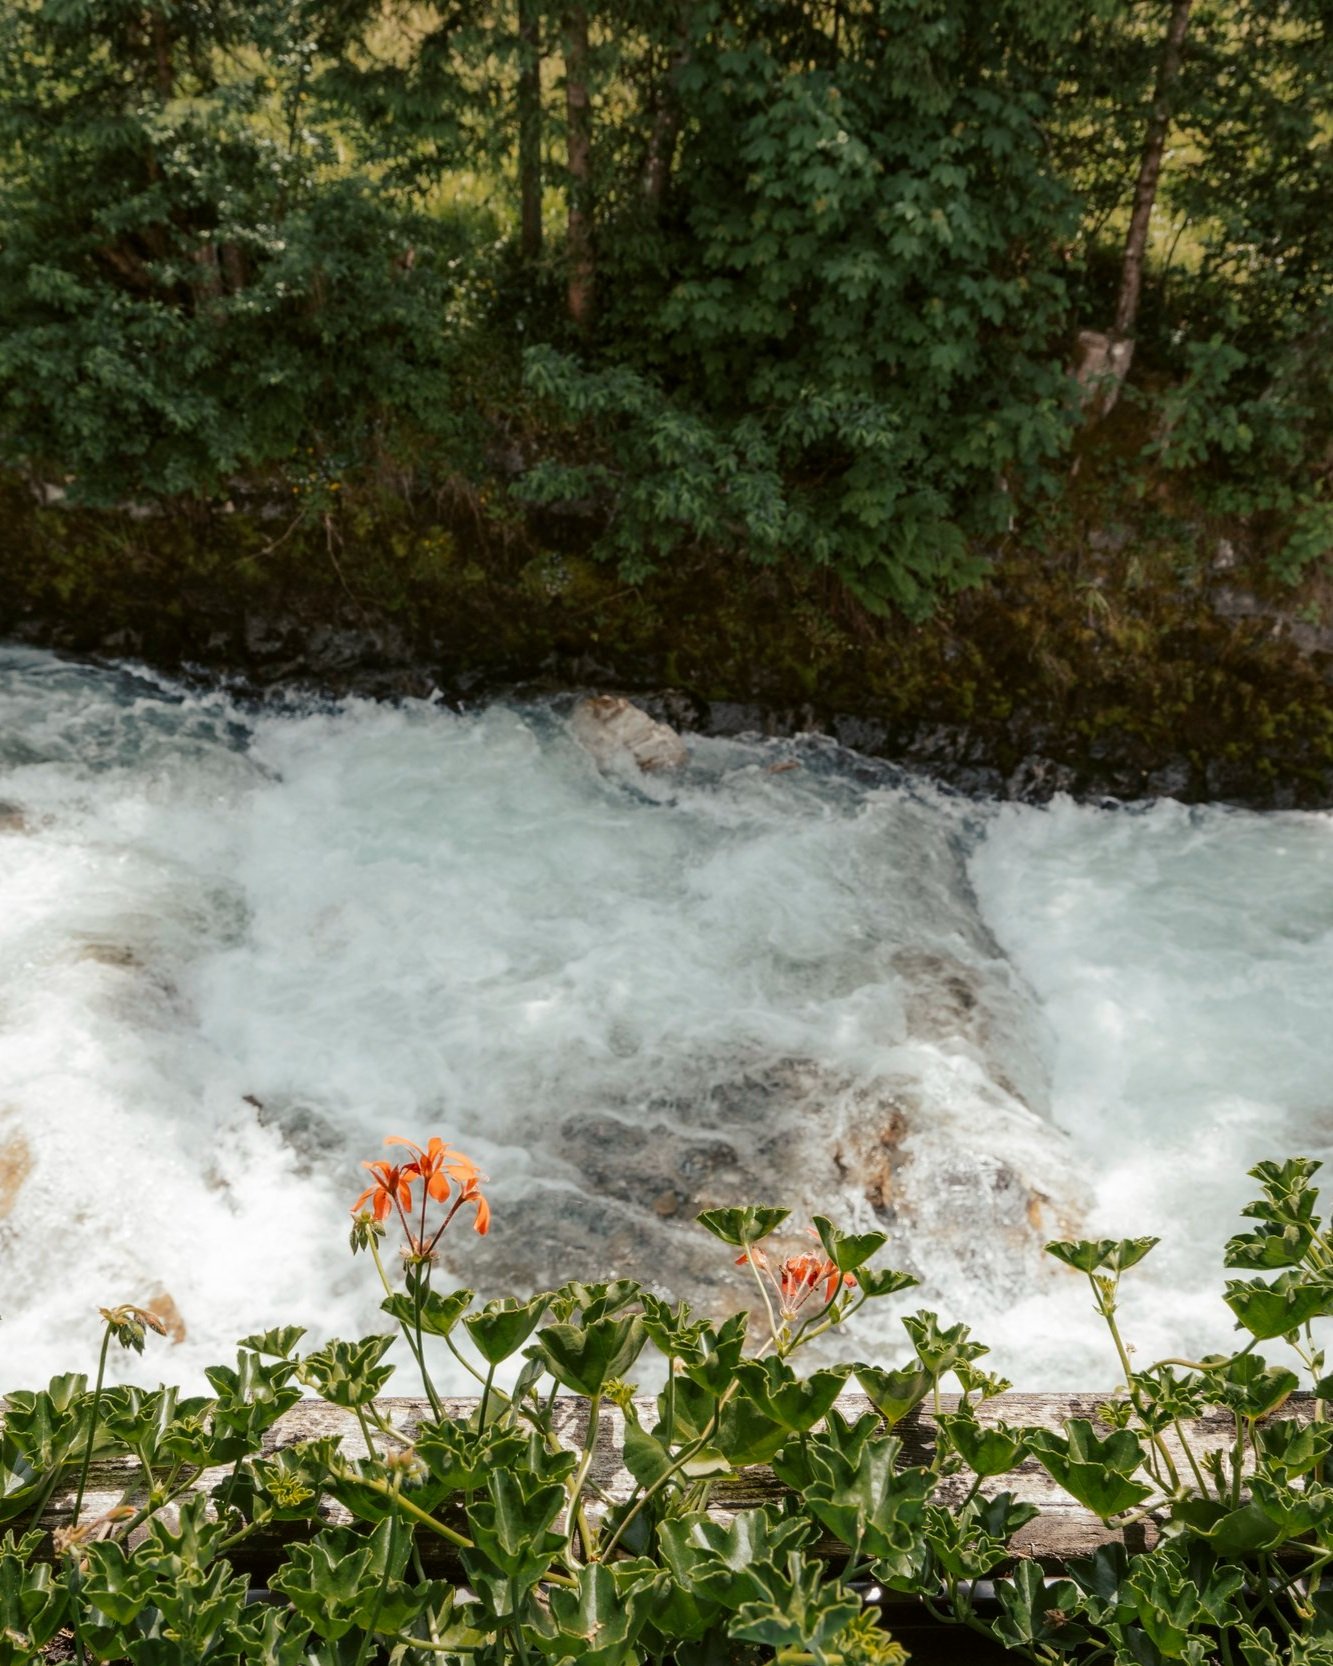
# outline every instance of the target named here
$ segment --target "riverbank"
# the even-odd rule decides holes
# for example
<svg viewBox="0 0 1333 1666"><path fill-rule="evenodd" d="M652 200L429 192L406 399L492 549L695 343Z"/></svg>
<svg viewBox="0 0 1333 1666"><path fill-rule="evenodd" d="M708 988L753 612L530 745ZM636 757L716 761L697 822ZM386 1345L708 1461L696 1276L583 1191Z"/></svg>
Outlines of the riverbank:
<svg viewBox="0 0 1333 1666"><path fill-rule="evenodd" d="M723 563L703 556L636 586L580 555L578 525L515 528L492 524L474 499L412 507L396 498L280 513L271 505L92 511L40 504L13 482L0 497L0 636L84 655L136 658L260 691L282 683L386 698L438 690L460 703L508 692L576 687L628 691L669 722L705 733L826 731L859 751L902 762L966 791L1039 803L1062 791L1083 799L1169 797L1271 808L1333 806L1333 638L1321 590L1281 591L1267 574L1260 534L1143 504L1113 505L1093 494L1052 522L992 550L991 576L922 623L865 615L826 574Z"/></svg>

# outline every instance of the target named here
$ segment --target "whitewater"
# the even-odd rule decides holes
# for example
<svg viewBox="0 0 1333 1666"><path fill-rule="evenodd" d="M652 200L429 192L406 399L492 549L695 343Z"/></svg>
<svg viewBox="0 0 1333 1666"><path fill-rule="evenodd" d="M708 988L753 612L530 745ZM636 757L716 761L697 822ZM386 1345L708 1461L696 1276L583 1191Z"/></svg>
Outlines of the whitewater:
<svg viewBox="0 0 1333 1666"><path fill-rule="evenodd" d="M176 1340L150 1339L151 1358L116 1362L127 1375L195 1383L249 1331L301 1321L315 1340L384 1328L373 1267L348 1253L349 1206L386 1133L450 1138L488 1172L495 1224L488 1238L451 1228L442 1275L492 1295L616 1273L719 1312L749 1299L735 1269L691 1217L713 1203L772 1200L891 1236L883 1260L915 1272L923 1286L859 1321L855 1351L888 1364L905 1355L899 1315L926 1304L975 1326L1002 1372L1026 1388L1110 1388L1117 1369L1081 1283L1041 1253L1049 1236L1160 1233L1164 1243L1126 1282L1121 1321L1140 1358L1229 1347L1221 1252L1260 1158L1327 1153L1332 1133L1333 820L1325 814L1258 814L1216 806L1015 805L973 801L818 738L687 738L689 764L668 776L598 766L570 731L571 696L457 712L441 701L329 703L295 695L255 702L129 666L90 667L14 646L0 658L0 1389L95 1363L102 1305L169 1300Z"/></svg>

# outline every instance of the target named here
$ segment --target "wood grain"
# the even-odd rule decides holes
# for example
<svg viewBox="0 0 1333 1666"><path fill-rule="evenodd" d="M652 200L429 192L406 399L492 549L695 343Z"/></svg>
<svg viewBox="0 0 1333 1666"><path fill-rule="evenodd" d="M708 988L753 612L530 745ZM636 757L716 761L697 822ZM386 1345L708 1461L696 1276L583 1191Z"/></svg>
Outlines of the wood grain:
<svg viewBox="0 0 1333 1666"><path fill-rule="evenodd" d="M1063 1492L1036 1461L1028 1458L1018 1469L987 1484L988 1495L1006 1490L1039 1506L1042 1514L1015 1535L1014 1552L1053 1568L1108 1541L1120 1540L1133 1549L1147 1548L1157 1537L1151 1520L1120 1529L1107 1527ZM980 1422L1061 1429L1066 1419L1079 1416L1096 1422L1106 1394L1030 1394L1011 1392L978 1408ZM305 1440L336 1436L348 1458L365 1457L366 1445L354 1414L317 1401L304 1401L290 1410L274 1426L264 1444L265 1453ZM627 1498L635 1485L619 1458L624 1419L618 1409L602 1408L589 1495L604 1504ZM93 1466L81 1516L85 1523L126 1502L136 1506L144 1498L139 1466L127 1459ZM767 1466L755 1466L714 1483L710 1509L721 1518L781 1495L785 1489ZM273 1531L258 1532L235 1548L236 1565L260 1572L273 1565L285 1540L309 1535L316 1527L299 1522L277 1524ZM931 1411L921 1407L897 1426L907 1464L931 1461L936 1429ZM399 1398L380 1401L380 1410L405 1445L411 1445L419 1422L431 1414L426 1400ZM572 1449L583 1445L587 1427L588 1403L575 1397L555 1401L554 1426L561 1441ZM1217 1414L1188 1424L1187 1432L1196 1456L1230 1446L1234 1430L1228 1417ZM47 1533L70 1522L77 1476L72 1470L55 1492L40 1524ZM420 1547L427 1564L445 1570L450 1564L449 1546L425 1533ZM193 1489L207 1492L227 1477L227 1468L203 1471L193 1479ZM334 1525L351 1519L342 1507L327 1499L319 1512L322 1524ZM446 1399L446 1416L466 1418L476 1410L476 1399ZM863 1395L844 1395L839 1409L853 1418L872 1408ZM1286 1408L1289 1415L1309 1417L1313 1403L1308 1396L1295 1396ZM657 1417L655 1400L635 1401L644 1426L651 1429ZM966 1488L965 1477L942 1482L941 1498L961 1497ZM1165 1441L1183 1473L1186 1467L1174 1435ZM941 1409L954 1410L958 1398L944 1395ZM838 1552L832 1540L822 1547L830 1555Z"/></svg>

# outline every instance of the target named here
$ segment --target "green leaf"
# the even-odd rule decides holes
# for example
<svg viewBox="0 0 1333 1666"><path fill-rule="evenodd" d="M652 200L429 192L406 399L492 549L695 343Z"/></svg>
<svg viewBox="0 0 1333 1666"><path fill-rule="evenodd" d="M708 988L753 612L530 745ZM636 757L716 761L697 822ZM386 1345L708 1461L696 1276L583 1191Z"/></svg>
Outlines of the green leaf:
<svg viewBox="0 0 1333 1666"><path fill-rule="evenodd" d="M917 1286L920 1282L916 1277L908 1273L891 1269L875 1269L861 1266L854 1274L856 1283L868 1298L876 1299L893 1295Z"/></svg>
<svg viewBox="0 0 1333 1666"><path fill-rule="evenodd" d="M388 1559L393 1524L386 1519L367 1536L344 1528L323 1530L307 1543L296 1542L288 1547L286 1560L269 1580L270 1587L280 1591L322 1638L334 1641L371 1622L371 1610L378 1610L380 1624L395 1616L383 1613L387 1599L391 1608L413 1606L399 1582L411 1544L410 1533L397 1531L392 1562Z"/></svg>
<svg viewBox="0 0 1333 1666"><path fill-rule="evenodd" d="M526 1447L526 1437L517 1430L502 1430L491 1424L482 1432L458 1420L447 1419L439 1421L424 1420L418 1428L415 1450L435 1481L449 1492L470 1492L482 1487L493 1469L514 1467L522 1461Z"/></svg>
<svg viewBox="0 0 1333 1666"><path fill-rule="evenodd" d="M609 1381L623 1377L646 1344L647 1334L641 1316L635 1315L597 1319L581 1327L570 1324L549 1325L538 1333L537 1344L552 1374L563 1386L588 1397L601 1392Z"/></svg>
<svg viewBox="0 0 1333 1666"><path fill-rule="evenodd" d="M814 1215L813 1223L826 1255L841 1273L856 1272L887 1242L887 1235L880 1232L855 1235L841 1233L826 1217Z"/></svg>
<svg viewBox="0 0 1333 1666"><path fill-rule="evenodd" d="M1238 1327L1247 1330L1258 1340L1290 1335L1314 1318L1333 1314L1333 1281L1311 1278L1289 1270L1272 1280L1227 1281L1224 1299L1237 1318Z"/></svg>
<svg viewBox="0 0 1333 1666"><path fill-rule="evenodd" d="M549 1294L543 1293L523 1302L510 1298L489 1301L478 1313L469 1314L463 1321L477 1350L490 1365L498 1365L521 1348L536 1327L549 1302Z"/></svg>
<svg viewBox="0 0 1333 1666"><path fill-rule="evenodd" d="M726 1525L700 1512L664 1519L657 1530L662 1558L683 1589L733 1610L763 1596L766 1587L755 1574L758 1567L783 1563L790 1551L807 1543L813 1534L813 1523L799 1516L782 1516L773 1508L740 1509Z"/></svg>
<svg viewBox="0 0 1333 1666"><path fill-rule="evenodd" d="M1025 1431L1000 1423L993 1426L982 1426L973 1412L960 1412L952 1414L943 1414L938 1421L949 1442L971 1471L983 1479L1006 1473L1016 1467L1026 1455L1028 1450Z"/></svg>
<svg viewBox="0 0 1333 1666"><path fill-rule="evenodd" d="M739 1607L727 1630L730 1637L776 1649L791 1647L812 1651L818 1659L825 1646L860 1613L861 1603L855 1594L844 1591L835 1579L826 1577L820 1562L806 1559L800 1551L791 1551L784 1571L763 1562L753 1572L765 1587L764 1596Z"/></svg>
<svg viewBox="0 0 1333 1666"><path fill-rule="evenodd" d="M996 1581L995 1588L1002 1610L1002 1615L992 1623L994 1632L1007 1648L1025 1650L1054 1644L1062 1650L1085 1639L1088 1632L1075 1620L1083 1605L1078 1587L1069 1579L1047 1580L1036 1561L1020 1561L1012 1577Z"/></svg>
<svg viewBox="0 0 1333 1666"><path fill-rule="evenodd" d="M674 1408L677 1439L694 1440L708 1435L709 1442L737 1467L766 1462L783 1446L790 1433L786 1425L759 1408L747 1395L736 1394L718 1409L718 1396L683 1374L674 1386ZM715 1411L718 1418L716 1430L711 1428Z"/></svg>
<svg viewBox="0 0 1333 1666"><path fill-rule="evenodd" d="M1333 1446L1333 1428L1326 1424L1304 1424L1289 1420L1263 1424L1255 1431L1260 1453L1260 1462L1264 1471L1285 1480L1306 1474L1322 1464Z"/></svg>
<svg viewBox="0 0 1333 1666"><path fill-rule="evenodd" d="M752 1205L744 1207L714 1209L702 1212L695 1218L705 1229L726 1243L741 1248L758 1243L768 1236L790 1216L791 1211L787 1209Z"/></svg>
<svg viewBox="0 0 1333 1666"><path fill-rule="evenodd" d="M475 1295L471 1290L461 1289L444 1296L430 1289L422 1291L420 1323L422 1332L441 1337L448 1336L471 1305ZM413 1332L417 1323L416 1306L412 1294L396 1291L381 1302L381 1309L403 1325L408 1332Z"/></svg>
<svg viewBox="0 0 1333 1666"><path fill-rule="evenodd" d="M1097 1547L1090 1557L1071 1559L1066 1570L1082 1592L1084 1610L1094 1625L1105 1627L1123 1623L1135 1614L1135 1604L1127 1589L1130 1558L1124 1543L1116 1541Z"/></svg>
<svg viewBox="0 0 1333 1666"><path fill-rule="evenodd" d="M933 1473L923 1467L895 1468L901 1444L895 1436L867 1438L852 1463L834 1440L815 1437L810 1454L818 1472L804 1491L808 1510L848 1547L859 1545L872 1556L892 1558L911 1554L922 1541L924 1508L936 1482Z"/></svg>
<svg viewBox="0 0 1333 1666"><path fill-rule="evenodd" d="M926 1538L935 1562L955 1579L979 1579L989 1575L1009 1557L1008 1547L1004 1541L979 1530L970 1506L958 1513L936 1506L928 1506L924 1518Z"/></svg>
<svg viewBox="0 0 1333 1666"><path fill-rule="evenodd" d="M924 1367L935 1378L945 1375L958 1361L969 1362L988 1353L989 1347L971 1340L970 1327L960 1322L946 1329L941 1328L934 1312L923 1310L914 1315L904 1317L902 1322Z"/></svg>
<svg viewBox="0 0 1333 1666"><path fill-rule="evenodd" d="M1255 1421L1275 1412L1300 1385L1295 1373L1285 1367L1269 1366L1261 1356L1251 1353L1239 1355L1224 1363L1215 1356L1206 1356L1204 1363L1219 1366L1208 1373L1211 1399L1226 1406L1239 1415Z"/></svg>
<svg viewBox="0 0 1333 1666"><path fill-rule="evenodd" d="M635 1279L621 1279L613 1281L589 1284L571 1281L561 1286L550 1299L550 1306L557 1320L562 1323L578 1320L586 1325L619 1312L642 1297L642 1287Z"/></svg>
<svg viewBox="0 0 1333 1666"><path fill-rule="evenodd" d="M890 1428L920 1404L930 1390L934 1378L929 1370L905 1368L891 1372L869 1365L857 1365L854 1369L856 1380Z"/></svg>
<svg viewBox="0 0 1333 1666"><path fill-rule="evenodd" d="M716 1326L709 1325L702 1328L695 1346L682 1348L680 1355L688 1378L706 1389L715 1397L720 1396L730 1385L743 1357L749 1319L748 1313L742 1310Z"/></svg>
<svg viewBox="0 0 1333 1666"><path fill-rule="evenodd" d="M671 1453L654 1435L646 1432L635 1422L626 1422L623 1452L625 1466L639 1486L646 1489L654 1486L670 1471L673 1461Z"/></svg>
<svg viewBox="0 0 1333 1666"><path fill-rule="evenodd" d="M1160 1241L1158 1237L1147 1236L1120 1240L1111 1239L1048 1242L1045 1246L1046 1253L1075 1270L1090 1274L1100 1271L1119 1274L1139 1263Z"/></svg>
<svg viewBox="0 0 1333 1666"><path fill-rule="evenodd" d="M317 1441L302 1441L280 1448L269 1457L254 1457L249 1465L256 1486L264 1495L273 1520L295 1520L318 1517L330 1469L335 1460L339 1442L337 1437L325 1437ZM227 1493L228 1484L224 1482L218 1492L219 1501Z"/></svg>
<svg viewBox="0 0 1333 1666"><path fill-rule="evenodd" d="M0 1541L0 1661L4 1658L7 1633L18 1633L27 1639L27 1651L13 1654L14 1666L21 1660L39 1657L64 1624L69 1603L69 1592L65 1582L57 1578L51 1564L37 1559L43 1535L33 1531L17 1542L11 1530Z"/></svg>
<svg viewBox="0 0 1333 1666"><path fill-rule="evenodd" d="M750 1401L762 1414L790 1433L804 1433L820 1421L835 1402L845 1383L850 1367L842 1366L820 1370L803 1379L783 1360L770 1356L760 1360L745 1361L738 1369L739 1394Z"/></svg>
<svg viewBox="0 0 1333 1666"><path fill-rule="evenodd" d="M1209 1542L1219 1554L1229 1556L1246 1556L1276 1547L1285 1537L1282 1526L1252 1502L1233 1509L1212 1499L1193 1497L1174 1502L1171 1511L1172 1520L1184 1524L1195 1534Z"/></svg>
<svg viewBox="0 0 1333 1666"><path fill-rule="evenodd" d="M87 1546L88 1571L81 1583L81 1594L109 1620L121 1627L136 1619L147 1603L156 1573L144 1560L130 1560L120 1542L106 1541Z"/></svg>
<svg viewBox="0 0 1333 1666"><path fill-rule="evenodd" d="M1138 1504L1150 1495L1152 1488L1129 1479L1143 1464L1143 1453L1138 1439L1126 1429L1100 1439L1086 1419L1068 1419L1063 1437L1044 1429L1028 1429L1027 1446L1049 1472L1054 1480L1079 1502L1103 1520Z"/></svg>
<svg viewBox="0 0 1333 1666"><path fill-rule="evenodd" d="M638 1666L640 1656L634 1645L655 1603L656 1587L665 1583L661 1570L642 1558L609 1567L599 1562L579 1567L574 1591L554 1586L548 1593L545 1620L540 1607L534 1610L536 1622L531 1634L539 1650L553 1660L577 1660L584 1666Z"/></svg>
<svg viewBox="0 0 1333 1666"><path fill-rule="evenodd" d="M682 1300L674 1309L649 1291L642 1294L643 1319L650 1338L659 1351L670 1359L692 1357L698 1353L705 1328L704 1321L692 1321L690 1306Z"/></svg>
<svg viewBox="0 0 1333 1666"><path fill-rule="evenodd" d="M348 1408L370 1404L380 1393L393 1374L393 1365L381 1366L379 1362L396 1339L391 1335L375 1335L353 1342L336 1339L317 1352L305 1356L299 1367L298 1376L329 1403Z"/></svg>
<svg viewBox="0 0 1333 1666"><path fill-rule="evenodd" d="M550 1530L566 1499L565 1487L558 1482L545 1482L525 1471L500 1469L489 1474L485 1496L472 1504L469 1513L469 1527L477 1549L464 1555L469 1572L481 1562L489 1563L499 1574L526 1587L536 1580L563 1546L563 1536Z"/></svg>
<svg viewBox="0 0 1333 1666"><path fill-rule="evenodd" d="M304 1327L289 1325L274 1328L244 1338L238 1343L238 1347L263 1355L287 1359L291 1359L293 1351L306 1332Z"/></svg>

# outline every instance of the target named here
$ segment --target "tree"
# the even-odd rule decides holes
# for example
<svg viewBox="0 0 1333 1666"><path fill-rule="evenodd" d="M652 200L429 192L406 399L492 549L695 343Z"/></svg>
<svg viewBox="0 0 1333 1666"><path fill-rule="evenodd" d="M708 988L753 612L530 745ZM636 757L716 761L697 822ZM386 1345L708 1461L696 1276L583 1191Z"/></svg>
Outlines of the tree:
<svg viewBox="0 0 1333 1666"><path fill-rule="evenodd" d="M302 455L369 448L386 405L424 421L438 409L443 363L441 272L413 257L420 223L384 201L369 178L353 169L330 175L333 139L315 123L302 16L281 0L109 0L74 8L54 0L21 0L0 15L0 184L5 232L0 258L0 440L8 464L62 479L75 497L98 503L147 494L227 494L234 473Z"/></svg>

